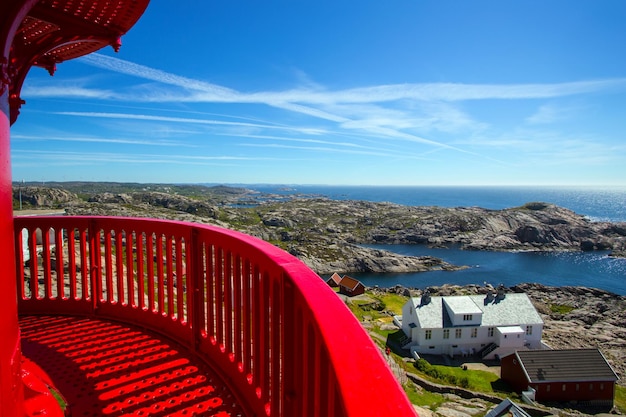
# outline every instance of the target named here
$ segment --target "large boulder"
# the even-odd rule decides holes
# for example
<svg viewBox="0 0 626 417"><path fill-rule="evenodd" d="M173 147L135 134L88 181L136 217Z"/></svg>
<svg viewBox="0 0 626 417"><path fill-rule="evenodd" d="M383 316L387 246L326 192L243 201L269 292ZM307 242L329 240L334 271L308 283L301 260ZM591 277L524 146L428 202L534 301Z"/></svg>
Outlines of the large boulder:
<svg viewBox="0 0 626 417"><path fill-rule="evenodd" d="M63 189L31 186L15 186L13 189L13 199L15 203L21 201L22 207L45 208L56 208L78 200L78 196L75 194Z"/></svg>

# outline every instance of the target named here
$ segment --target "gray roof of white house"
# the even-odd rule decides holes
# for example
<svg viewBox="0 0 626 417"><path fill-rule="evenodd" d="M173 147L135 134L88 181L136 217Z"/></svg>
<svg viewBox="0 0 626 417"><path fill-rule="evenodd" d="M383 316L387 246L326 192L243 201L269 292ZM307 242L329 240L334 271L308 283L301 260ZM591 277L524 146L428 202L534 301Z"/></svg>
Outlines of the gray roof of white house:
<svg viewBox="0 0 626 417"><path fill-rule="evenodd" d="M451 296L449 297L444 297L446 303L453 313L458 314L478 314L482 313L481 309L477 306L474 300L467 296Z"/></svg>
<svg viewBox="0 0 626 417"><path fill-rule="evenodd" d="M421 297L411 299L417 315L417 319L421 328L437 328L452 327L451 321L443 304L444 297L447 303L451 302L459 306L464 305L469 306L469 301L482 312L482 321L480 325L487 327L510 326L522 324L543 324L543 321L526 294L522 293L509 293L504 298L494 297L488 298L484 295L448 296L443 297L437 296L432 296L427 304L421 305Z"/></svg>

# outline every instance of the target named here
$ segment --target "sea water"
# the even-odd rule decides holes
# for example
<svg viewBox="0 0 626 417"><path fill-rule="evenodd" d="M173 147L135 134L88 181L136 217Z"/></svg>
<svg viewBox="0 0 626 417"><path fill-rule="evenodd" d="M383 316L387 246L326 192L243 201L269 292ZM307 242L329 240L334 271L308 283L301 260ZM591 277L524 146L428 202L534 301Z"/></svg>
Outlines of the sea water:
<svg viewBox="0 0 626 417"><path fill-rule="evenodd" d="M555 204L567 208L592 220L621 222L626 220L626 187L580 187L516 186L512 187L494 186L487 187L481 186L470 187L446 186L337 186L312 185L247 185L245 186L262 192L286 195L321 196L337 200L361 200L375 202L388 202L411 206L468 207L480 207L490 209L500 209L517 207L529 202L543 202Z"/></svg>
<svg viewBox="0 0 626 417"><path fill-rule="evenodd" d="M607 251L585 252L517 252L467 251L455 246L448 248L429 248L424 245L370 245L374 247L405 255L422 256L433 256L456 265L468 266L469 268L457 271L434 271L418 273L392 274L361 273L352 275L368 286L390 287L398 284L409 287L422 288L441 285L447 283L463 285L470 284L482 285L488 283L494 286L502 284L508 287L525 282L533 282L551 286L583 286L603 289L617 294L626 295L626 259L610 257Z"/></svg>
<svg viewBox="0 0 626 417"><path fill-rule="evenodd" d="M420 273L390 274L351 274L368 286L390 287L398 284L410 287L423 288L447 283L460 285L489 283L493 285L502 284L509 286L524 282L535 282L552 286L588 286L626 295L626 259L609 257L609 252L512 252L466 251L456 247L445 249L428 247L424 245L379 245L375 247L406 255L434 256L456 265L463 265L471 268L458 271L436 271ZM470 207L474 206L492 209L500 209L520 206L526 203L539 201L556 204L588 217L592 221L626 222L626 187L433 187L331 186L295 185L283 186L271 185L245 186L259 191L283 195L320 196L338 200L362 200L376 202L388 202L413 206Z"/></svg>

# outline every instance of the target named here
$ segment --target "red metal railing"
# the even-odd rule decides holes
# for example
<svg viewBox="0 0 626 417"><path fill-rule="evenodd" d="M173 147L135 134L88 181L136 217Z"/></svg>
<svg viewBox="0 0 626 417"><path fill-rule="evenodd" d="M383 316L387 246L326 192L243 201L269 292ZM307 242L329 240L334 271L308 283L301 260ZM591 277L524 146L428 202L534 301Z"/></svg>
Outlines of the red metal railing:
<svg viewBox="0 0 626 417"><path fill-rule="evenodd" d="M103 217L15 217L19 314L89 315L135 324L162 333L187 347L218 369L241 396L241 400L257 415L282 416L406 416L415 414L403 391L390 372L379 350L344 304L315 273L294 257L266 242L244 234L211 226L163 220Z"/></svg>

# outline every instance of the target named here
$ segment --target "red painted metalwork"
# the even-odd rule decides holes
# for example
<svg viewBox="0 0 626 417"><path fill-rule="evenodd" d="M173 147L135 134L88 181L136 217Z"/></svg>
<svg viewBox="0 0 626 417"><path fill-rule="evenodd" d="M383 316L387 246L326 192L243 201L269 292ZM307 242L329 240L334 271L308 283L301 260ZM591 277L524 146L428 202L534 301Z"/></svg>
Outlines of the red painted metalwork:
<svg viewBox="0 0 626 417"><path fill-rule="evenodd" d="M12 225L13 221L10 155L10 115L9 92L13 73L9 58L13 38L21 21L35 1L18 2L0 1L0 166L0 250L3 255L0 259L0 269L5 272L0 279L3 289L0 293L0 347L0 415L10 417L22 416L24 412L24 388L21 377L22 373L20 342L17 314L17 300L10 293L17 288L6 271L14 271L15 265Z"/></svg>
<svg viewBox="0 0 626 417"><path fill-rule="evenodd" d="M20 97L21 88L27 74L32 66L44 67L52 76L56 70L56 64L94 52L109 45L117 52L121 45L121 38L137 21L147 7L149 0L40 0L36 1L12 0L3 0L4 8L8 16L16 16L10 25L5 26L11 30L4 36L11 37L10 52L6 50L3 72L10 83L9 95L11 111L11 124L17 119L20 107L24 102Z"/></svg>
<svg viewBox="0 0 626 417"><path fill-rule="evenodd" d="M224 416L244 416L245 411L220 376L195 355L172 341L147 331L132 326L95 319L57 316L22 316L20 323L24 356L39 364L46 372L49 384L53 384L63 396L68 410L72 416L118 416L127 415L161 417L203 415Z"/></svg>
<svg viewBox="0 0 626 417"><path fill-rule="evenodd" d="M176 341L217 368L254 415L281 416L407 416L415 414L403 391L389 370L380 351L344 304L319 277L294 257L268 243L244 234L211 226L151 219L61 216L57 217L15 217L15 241L17 252L17 276L20 314L46 314L82 316L115 321L150 329Z"/></svg>
<svg viewBox="0 0 626 417"><path fill-rule="evenodd" d="M97 50L109 44L117 51L121 44L120 38L140 17L148 4L148 0L1 0L0 5L0 215L0 250L3 255L0 265L2 271L14 271L12 198L9 125L16 121L21 106L24 102L20 97L21 86L32 65L43 66L52 75L56 69L56 64ZM46 383L35 364L21 361L19 329L17 323L17 304L13 292L13 285L5 273L0 294L0 370L0 415L4 417L44 415L52 416L61 415L51 396Z"/></svg>
<svg viewBox="0 0 626 417"><path fill-rule="evenodd" d="M19 342L19 331L17 319L17 300L12 292L16 290L15 281L9 272L15 270L15 263L12 226L13 226L12 206L11 177L10 167L9 120L5 113L0 112L0 254L0 270L4 272L0 277L2 288L0 292L0 416L14 417L22 414L21 409L23 405L23 389L21 381L21 356Z"/></svg>

